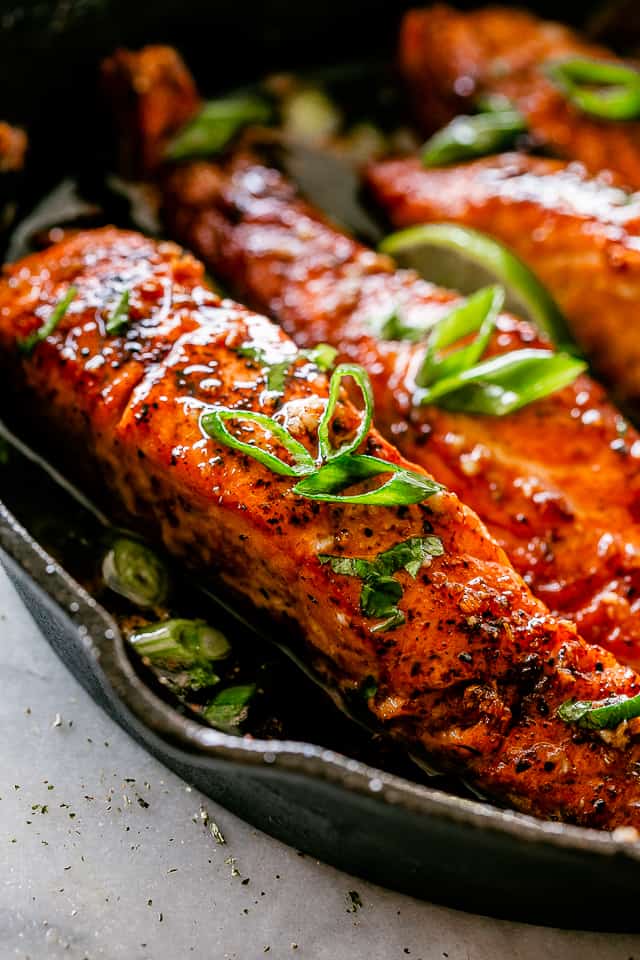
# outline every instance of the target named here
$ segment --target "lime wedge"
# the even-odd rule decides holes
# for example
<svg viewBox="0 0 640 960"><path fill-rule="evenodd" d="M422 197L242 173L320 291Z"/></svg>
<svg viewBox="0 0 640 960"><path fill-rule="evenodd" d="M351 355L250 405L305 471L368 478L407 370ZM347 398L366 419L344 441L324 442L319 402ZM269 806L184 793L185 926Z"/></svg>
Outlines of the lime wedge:
<svg viewBox="0 0 640 960"><path fill-rule="evenodd" d="M525 317L549 337L554 344L574 352L576 347L563 314L547 290L528 267L507 248L486 234L454 223L443 222L417 225L390 235L380 244L380 250L390 255L402 266L415 269L424 279L469 295L484 286L500 283L506 290L505 309Z"/></svg>

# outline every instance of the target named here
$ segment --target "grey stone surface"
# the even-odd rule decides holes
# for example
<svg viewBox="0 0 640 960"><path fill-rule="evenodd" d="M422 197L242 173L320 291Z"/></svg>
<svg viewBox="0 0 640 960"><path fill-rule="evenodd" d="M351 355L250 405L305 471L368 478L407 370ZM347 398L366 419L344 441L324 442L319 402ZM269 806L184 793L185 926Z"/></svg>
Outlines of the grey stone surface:
<svg viewBox="0 0 640 960"><path fill-rule="evenodd" d="M145 753L94 704L54 656L0 570L0 726L3 747L0 780L0 957L39 960L181 960L190 956L207 960L256 960L263 957L322 960L602 960L640 960L640 937L586 934L541 929L471 916L420 902L375 887L303 856L251 828L203 797ZM217 844L201 818L202 807L223 832L225 845ZM348 893L356 890L363 904L356 911Z"/></svg>

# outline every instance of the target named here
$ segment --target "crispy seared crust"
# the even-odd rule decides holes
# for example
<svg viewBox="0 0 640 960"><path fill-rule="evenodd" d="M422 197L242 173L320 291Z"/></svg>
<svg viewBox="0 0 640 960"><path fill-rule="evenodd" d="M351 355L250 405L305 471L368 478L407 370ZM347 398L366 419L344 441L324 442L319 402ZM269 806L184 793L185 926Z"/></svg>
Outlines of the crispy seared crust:
<svg viewBox="0 0 640 960"><path fill-rule="evenodd" d="M0 286L0 340L7 376L22 395L38 399L43 425L64 444L98 466L105 486L141 521L155 530L170 550L206 576L215 573L256 606L295 623L343 691L374 677L379 687L369 706L391 732L409 746L422 745L441 767L465 773L479 789L529 812L597 826L640 825L640 782L634 770L640 749L619 734L616 745L604 743L596 734L576 734L555 716L556 707L569 696L596 698L617 692L636 694L640 679L608 654L577 639L571 625L553 620L515 573L475 516L449 492L403 509L317 504L291 494L292 479L277 476L255 461L203 437L197 420L203 404L223 404L287 415L289 428L311 447L328 382L304 357L295 358L280 404L264 395L265 370L236 349L249 341L269 348L275 357L295 356L293 345L276 326L229 301L222 302L203 285L202 267L175 247L109 228L77 235L8 269ZM441 537L446 551L413 580L403 572L405 625L377 635L359 608L359 583L319 563L318 552L370 557L401 540L427 531ZM73 282L79 292L55 332L24 357L15 342L37 328ZM122 288L130 289L130 323L123 336L106 336L105 323ZM398 453L372 430L364 446L368 452L401 463ZM356 414L344 400L337 415L347 426Z"/></svg>
<svg viewBox="0 0 640 960"><path fill-rule="evenodd" d="M522 257L552 292L568 318L576 338L591 359L595 367L625 404L636 407L640 404L640 219L640 196L625 194L601 178L589 178L578 165L518 154L506 154L446 168L426 170L417 158L392 160L373 165L366 174L371 191L396 227L438 220L454 221L491 233Z"/></svg>
<svg viewBox="0 0 640 960"><path fill-rule="evenodd" d="M577 55L613 61L618 59L605 48L586 43L572 30L557 23L542 20L524 11L501 7L488 7L465 13L442 4L410 11L404 16L399 43L399 62L417 116L425 132L433 132L458 114L468 112L479 94L498 93L507 96L526 117L529 128L537 142L563 158L581 161L591 173L609 169L620 175L627 185L640 188L640 122L599 120L577 110L545 76L543 65L546 61Z"/></svg>

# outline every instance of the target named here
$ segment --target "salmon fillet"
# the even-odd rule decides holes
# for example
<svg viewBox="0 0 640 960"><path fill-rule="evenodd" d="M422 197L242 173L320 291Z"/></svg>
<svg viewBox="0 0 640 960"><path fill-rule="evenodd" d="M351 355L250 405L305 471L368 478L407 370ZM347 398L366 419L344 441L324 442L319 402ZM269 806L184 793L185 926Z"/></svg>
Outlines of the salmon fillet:
<svg viewBox="0 0 640 960"><path fill-rule="evenodd" d="M469 12L461 12L443 4L409 11L403 19L399 43L399 64L419 121L424 131L430 133L443 126L456 115L471 111L479 96L491 94L505 95L524 116L535 141L559 157L580 161L592 173L608 169L618 174L626 185L640 188L640 122L603 120L577 110L545 75L544 66L548 61L577 56L620 62L608 49L585 42L574 30L557 23L542 20L524 11L502 7L487 7Z"/></svg>
<svg viewBox="0 0 640 960"><path fill-rule="evenodd" d="M588 177L582 168L560 161L512 153L438 169L425 169L417 157L376 163L367 170L367 181L373 196L397 228L430 221L452 221L487 232L516 252L548 287L567 317L573 333L598 372L624 404L635 408L640 404L640 196L622 191L603 179Z"/></svg>
<svg viewBox="0 0 640 960"><path fill-rule="evenodd" d="M374 716L405 745L423 749L441 768L465 774L479 790L528 812L608 828L621 824L640 825L640 781L635 770L640 753L633 736L634 722L617 739L574 730L555 715L566 697L596 698L615 693L636 694L640 689L640 678L605 651L583 643L570 623L555 620L525 586L475 515L447 490L405 508L315 502L292 493L292 478L276 475L256 460L205 437L199 423L200 410L220 405L277 414L310 450L327 396L327 377L297 351L279 327L205 288L202 266L175 247L111 228L81 233L6 269L0 285L0 341L4 366L18 397L37 403L41 427L98 470L102 483L139 523L154 531L166 547L205 577L220 577L242 598L299 631L323 669L343 691L357 690L375 679L376 689L367 702ZM369 557L426 532L441 539L444 551L415 575L399 571L405 622L390 631L375 633L360 606L358 579L334 571L319 555ZM265 394L266 369L241 351L248 343L265 349L272 360L291 362L282 397ZM77 293L56 329L27 355L18 344L42 325L72 285ZM129 290L130 321L121 335L106 334L105 323L123 289ZM398 452L372 429L364 441L364 451L402 465ZM347 428L358 416L343 396L337 414Z"/></svg>
<svg viewBox="0 0 640 960"><path fill-rule="evenodd" d="M359 361L370 373L375 394L378 426L410 460L421 464L477 512L531 588L555 613L572 618L587 641L607 646L623 662L640 666L640 436L607 400L601 388L586 375L564 390L502 418L448 412L437 407L414 407L415 372L425 351L423 345L379 340L374 326L398 307L409 321L437 322L459 298L455 293L434 287L409 271L395 271L392 261L371 251L338 230L296 195L294 187L275 169L249 153L240 153L227 166L201 161L163 170L157 179L164 198L166 224L175 237L196 251L219 277L228 281L256 307L276 318L301 347L329 341L344 359ZM493 352L544 344L530 325L504 314L490 348ZM137 131L121 130L124 136L144 137L144 120L155 112L150 94ZM136 54L115 54L124 85ZM163 111L167 95L156 86L159 108Z"/></svg>
<svg viewBox="0 0 640 960"><path fill-rule="evenodd" d="M20 170L23 166L27 145L27 137L23 130L9 125L5 123L0 122L0 173L6 173Z"/></svg>

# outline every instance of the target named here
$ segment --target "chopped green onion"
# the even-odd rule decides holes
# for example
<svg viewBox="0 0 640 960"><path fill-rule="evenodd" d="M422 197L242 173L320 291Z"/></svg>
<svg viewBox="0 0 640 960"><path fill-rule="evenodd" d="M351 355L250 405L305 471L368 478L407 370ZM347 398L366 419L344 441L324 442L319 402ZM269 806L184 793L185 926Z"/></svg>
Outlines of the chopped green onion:
<svg viewBox="0 0 640 960"><path fill-rule="evenodd" d="M368 376L361 366L353 364L341 364L335 370L332 375L329 386L329 396L326 408L319 422L318 431L319 452L322 460L327 462L344 455L354 452L360 445L369 432L373 413L373 397L371 385ZM329 438L330 427L340 395L342 380L346 377L352 377L361 392L364 402L364 409L358 429L353 437L338 448L333 447Z"/></svg>
<svg viewBox="0 0 640 960"><path fill-rule="evenodd" d="M421 387L427 387L436 380L441 380L466 370L479 361L486 349L496 326L497 317L504 303L504 288L497 286L483 288L455 307L432 328L427 343L427 348L422 365L416 377L416 384ZM471 343L440 357L439 352L472 333L478 334Z"/></svg>
<svg viewBox="0 0 640 960"><path fill-rule="evenodd" d="M327 372L333 365L337 352L334 348L326 344L320 344L312 349L303 350L282 360L270 361L268 352L262 348L249 343L238 348L236 352L241 356L248 357L265 369L266 373L267 391L275 396L280 396L284 394L287 374L298 357L304 357L314 364L323 372Z"/></svg>
<svg viewBox="0 0 640 960"><path fill-rule="evenodd" d="M254 684L234 686L221 690L205 708L203 712L204 720L224 731L231 732L235 731L246 718L248 711L248 705L255 692L256 688Z"/></svg>
<svg viewBox="0 0 640 960"><path fill-rule="evenodd" d="M441 491L443 487L429 477L372 456L347 454L333 459L323 465L315 472L301 481L293 488L292 492L310 499L332 502L389 506L418 503ZM379 487L360 494L350 495L339 494L343 488L384 473L392 473L391 478Z"/></svg>
<svg viewBox="0 0 640 960"><path fill-rule="evenodd" d="M202 431L216 441L250 456L279 475L303 478L292 489L293 494L315 500L328 502L392 506L417 503L441 491L443 487L428 477L399 465L375 457L353 454L370 430L373 404L372 391L368 376L362 368L351 364L342 364L334 372L330 380L328 401L318 426L319 463L315 461L307 449L273 418L261 413L221 407L203 412L199 420ZM332 446L329 437L330 424L338 401L342 378L352 376L363 395L365 404L360 423L353 438L335 450ZM294 461L289 463L255 443L246 442L231 434L224 424L226 420L246 421L260 427L286 449ZM341 494L345 488L385 473L391 474L390 478L379 487L357 494Z"/></svg>
<svg viewBox="0 0 640 960"><path fill-rule="evenodd" d="M495 93L480 94L474 101L474 106L478 113L494 113L515 112L516 108L513 102L503 94Z"/></svg>
<svg viewBox="0 0 640 960"><path fill-rule="evenodd" d="M466 370L437 382L418 394L417 399L421 404L436 404L453 411L485 414L497 416L505 415L561 389L571 383L585 370L587 365L582 361L568 354L543 350L523 349L495 356Z"/></svg>
<svg viewBox="0 0 640 960"><path fill-rule="evenodd" d="M558 708L557 714L560 719L569 724L573 724L584 729L591 729L595 730L610 729L617 727L620 723L640 717L640 694L632 697L628 697L623 695L610 697L600 701L567 701Z"/></svg>
<svg viewBox="0 0 640 960"><path fill-rule="evenodd" d="M129 290L124 290L106 325L106 332L109 334L119 334L124 327L129 323L129 302L130 294Z"/></svg>
<svg viewBox="0 0 640 960"><path fill-rule="evenodd" d="M463 262L471 263L481 268L495 280L503 284L512 299L523 306L527 314L537 326L557 345L572 346L572 339L564 317L546 289L524 263L507 248L486 234L454 223L443 222L418 225L395 233L384 240L380 248L385 253L398 257L404 257L421 249L445 250Z"/></svg>
<svg viewBox="0 0 640 960"><path fill-rule="evenodd" d="M467 116L458 116L429 139L423 147L421 158L424 167L438 167L470 159L500 152L513 146L519 136L526 132L527 128L525 119L518 111L512 109Z"/></svg>
<svg viewBox="0 0 640 960"><path fill-rule="evenodd" d="M255 96L233 96L205 103L197 115L182 128L165 148L165 158L173 161L212 155L221 152L237 133L243 128L249 125L267 123L271 117L271 109L265 101Z"/></svg>
<svg viewBox="0 0 640 960"><path fill-rule="evenodd" d="M583 57L574 57L550 62L545 65L545 71L550 80L560 89L570 103L585 113L604 119L622 121L640 119L640 72L630 66L620 63L614 63Z"/></svg>
<svg viewBox="0 0 640 960"><path fill-rule="evenodd" d="M333 347L325 343L320 343L313 348L300 350L300 355L306 358L316 365L320 371L327 372L333 367L338 351Z"/></svg>
<svg viewBox="0 0 640 960"><path fill-rule="evenodd" d="M282 115L282 125L287 135L297 140L308 143L321 143L337 133L342 121L342 116L334 103L323 90L316 88L307 88L295 91L283 101L281 109Z"/></svg>
<svg viewBox="0 0 640 960"><path fill-rule="evenodd" d="M301 443L293 438L289 432L272 418L262 413L219 407L201 414L200 421L201 429L212 438L225 445L248 455L278 474L286 476L303 476L312 472L315 468L315 463L311 455ZM224 425L226 420L245 421L257 425L284 447L294 460L292 464L286 462L274 454L268 452L256 444L243 441L231 434Z"/></svg>
<svg viewBox="0 0 640 960"><path fill-rule="evenodd" d="M268 351L252 344L245 344L237 349L238 355L248 357L265 370L267 375L266 379L267 391L275 396L283 396L285 389L287 372L295 361L295 354L281 360L270 361Z"/></svg>
<svg viewBox="0 0 640 960"><path fill-rule="evenodd" d="M137 540L121 537L116 540L104 558L102 567L103 577L108 587L141 607L151 607L159 605L165 600L168 590L169 580L166 568L157 555L144 544Z"/></svg>
<svg viewBox="0 0 640 960"><path fill-rule="evenodd" d="M410 538L378 554L374 560L327 555L319 555L320 564L330 564L333 572L340 575L356 577L363 581L360 596L360 607L364 615L374 618L385 618L372 628L370 632L386 632L404 623L405 617L397 605L403 594L402 584L392 576L404 568L414 580L421 567L430 562L433 557L440 556L445 552L440 538L429 536Z"/></svg>
<svg viewBox="0 0 640 960"><path fill-rule="evenodd" d="M211 666L212 662L224 659L230 654L231 648L224 634L212 627L202 620L171 619L137 629L128 640L139 655L147 658L156 666L163 666L172 671L178 670L187 673L180 679L179 688L188 687L193 690L216 684L220 679Z"/></svg>
<svg viewBox="0 0 640 960"><path fill-rule="evenodd" d="M71 303L77 294L77 288L74 286L70 286L65 295L56 305L53 309L47 320L41 325L39 329L22 340L18 341L19 350L26 355L30 354L38 343L44 340L51 334L52 334L66 313Z"/></svg>
<svg viewBox="0 0 640 960"><path fill-rule="evenodd" d="M200 619L193 620L176 618L144 626L131 635L130 641L140 655L151 659L169 663L175 663L181 666L190 666L205 661L225 659L232 649L224 634Z"/></svg>

